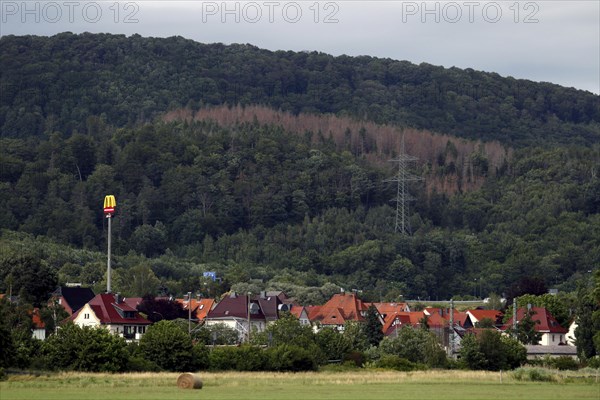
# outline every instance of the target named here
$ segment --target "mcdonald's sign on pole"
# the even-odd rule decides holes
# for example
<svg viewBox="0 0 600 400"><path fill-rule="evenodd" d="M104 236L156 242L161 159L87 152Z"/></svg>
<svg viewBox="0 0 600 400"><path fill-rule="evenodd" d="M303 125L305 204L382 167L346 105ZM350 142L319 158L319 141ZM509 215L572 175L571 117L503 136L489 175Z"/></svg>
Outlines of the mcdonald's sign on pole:
<svg viewBox="0 0 600 400"><path fill-rule="evenodd" d="M115 195L106 195L104 201L104 213L106 217L107 218L111 218L115 211L116 205Z"/></svg>

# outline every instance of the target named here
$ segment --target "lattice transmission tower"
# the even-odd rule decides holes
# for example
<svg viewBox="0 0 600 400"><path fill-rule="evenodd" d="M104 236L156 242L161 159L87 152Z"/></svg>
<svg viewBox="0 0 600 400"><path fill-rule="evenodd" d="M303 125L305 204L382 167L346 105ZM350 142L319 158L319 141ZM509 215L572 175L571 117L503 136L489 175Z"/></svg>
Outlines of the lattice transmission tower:
<svg viewBox="0 0 600 400"><path fill-rule="evenodd" d="M409 172L411 165L419 159L405 153L404 135L402 135L401 149L400 156L388 161L398 163L398 167L397 174L392 178L385 181L388 182L397 182L397 192L396 197L391 200L396 202L395 226L394 230L397 234L399 232L404 235L412 235L409 216L409 202L415 199L410 194L408 188L409 182L420 181L422 178Z"/></svg>

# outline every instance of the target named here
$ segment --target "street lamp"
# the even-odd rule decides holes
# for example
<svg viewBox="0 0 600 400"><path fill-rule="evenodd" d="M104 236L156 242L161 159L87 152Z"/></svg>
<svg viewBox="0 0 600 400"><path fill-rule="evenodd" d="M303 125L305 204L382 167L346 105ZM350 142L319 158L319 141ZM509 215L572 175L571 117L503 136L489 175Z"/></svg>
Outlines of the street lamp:
<svg viewBox="0 0 600 400"><path fill-rule="evenodd" d="M251 315L250 309L251 305L250 297L252 292L248 292L247 295L247 317L248 321L247 322L248 326L247 333L247 342L249 345L250 341L251 323L250 315Z"/></svg>
<svg viewBox="0 0 600 400"><path fill-rule="evenodd" d="M151 311L151 314L155 314L159 315L161 319L160 321L164 320L164 316L159 312L155 311Z"/></svg>
<svg viewBox="0 0 600 400"><path fill-rule="evenodd" d="M191 291L188 291L188 295L187 293L188 299L188 332L190 336L191 334Z"/></svg>

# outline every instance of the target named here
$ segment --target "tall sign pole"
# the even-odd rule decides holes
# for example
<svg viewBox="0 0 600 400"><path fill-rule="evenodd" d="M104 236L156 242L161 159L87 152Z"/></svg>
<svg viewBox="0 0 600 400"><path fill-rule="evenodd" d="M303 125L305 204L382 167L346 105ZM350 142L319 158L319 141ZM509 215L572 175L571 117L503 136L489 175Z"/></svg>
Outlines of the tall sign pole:
<svg viewBox="0 0 600 400"><path fill-rule="evenodd" d="M104 201L104 214L108 221L108 242L107 273L107 293L111 293L111 221L115 211L116 205L115 195L106 195Z"/></svg>

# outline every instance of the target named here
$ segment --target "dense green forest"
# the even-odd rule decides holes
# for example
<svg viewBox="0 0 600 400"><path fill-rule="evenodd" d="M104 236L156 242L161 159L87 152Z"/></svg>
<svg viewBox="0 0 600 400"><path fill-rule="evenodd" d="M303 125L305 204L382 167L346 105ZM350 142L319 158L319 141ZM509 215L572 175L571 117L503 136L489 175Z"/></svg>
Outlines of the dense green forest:
<svg viewBox="0 0 600 400"><path fill-rule="evenodd" d="M141 295L145 289L132 287L135 274L146 274L151 291L163 290L179 293L204 286L203 271L215 270L225 279L224 286L251 281L262 287L322 286L328 282L368 292L371 297L398 297L445 298L455 295L541 291L558 284L573 291L576 281L600 263L600 184L596 169L600 162L600 148L523 149L516 152L509 169L488 178L481 189L452 196L427 191L422 183L412 187L417 199L411 221L415 235L407 238L393 232L394 205L389 202L396 188L383 181L391 172L347 151L341 152L325 137L317 144L307 135L290 134L278 127L245 123L227 129L210 122L173 122L150 124L136 128L100 129L93 135L74 134L67 138L56 132L42 137L2 138L1 227L92 251L82 258L64 250L59 257L52 246L6 232L3 237L4 266L0 277L4 283L15 262L10 260L28 253L47 261L62 281L82 281L88 285L103 281L106 225L101 206L105 194L116 194L119 208L113 223L117 276L121 273L124 293Z"/></svg>
<svg viewBox="0 0 600 400"><path fill-rule="evenodd" d="M555 143L589 145L600 141L600 112L598 95L552 84L502 77L496 74L450 68L370 57L333 56L315 52L273 52L246 45L201 44L180 37L162 38L143 38L138 35L80 34L63 33L52 37L10 36L0 37L0 86L2 90L0 105L0 127L3 136L18 137L42 134L46 131L86 132L88 116L102 116L109 124L119 127L147 121L168 110L187 106L194 109L208 105L260 104L295 113L330 113L378 122L431 130L473 139L496 140L515 146Z"/></svg>
<svg viewBox="0 0 600 400"><path fill-rule="evenodd" d="M113 287L128 296L162 292L180 294L194 289L213 296L239 284L251 285L253 291L269 288L285 290L307 304L320 302L339 287L362 290L366 299L477 297L493 292L512 295L544 293L549 286L571 291L600 264L600 141L598 96L554 85L502 78L498 75L365 57L334 57L317 53L268 52L248 45L204 45L180 38L164 39L68 33L50 37L1 37L0 167L0 291L23 291L38 305L57 283L80 282L102 289L105 269L106 223L101 206L105 194L115 194L118 205L112 228L116 270ZM394 172L381 158L395 152L381 149L381 130L330 133L312 129L295 129L267 120L220 122L216 119L164 119L165 113L187 106L191 112L227 104L260 104L297 114L298 121L322 113L418 128L487 141L479 144L414 130L411 141L435 137L436 147L412 171L426 178L410 187L414 196L411 237L393 232L395 186L385 182ZM450 191L435 183L451 179L463 180ZM203 271L216 271L222 280L215 283L202 277ZM514 151L489 142L493 139L515 147Z"/></svg>

